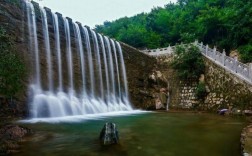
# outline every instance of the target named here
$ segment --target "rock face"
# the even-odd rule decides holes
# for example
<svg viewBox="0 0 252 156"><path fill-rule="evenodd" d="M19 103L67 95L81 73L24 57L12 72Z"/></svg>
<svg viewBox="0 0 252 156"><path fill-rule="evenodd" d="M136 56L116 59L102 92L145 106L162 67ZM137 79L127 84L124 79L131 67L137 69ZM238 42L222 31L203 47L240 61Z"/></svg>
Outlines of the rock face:
<svg viewBox="0 0 252 156"><path fill-rule="evenodd" d="M20 145L19 147L19 142L23 140L21 139L27 135L31 134L32 132L31 130L24 127L19 126L15 125L7 125L0 129L0 155L3 155L12 153L16 153L19 151Z"/></svg>
<svg viewBox="0 0 252 156"><path fill-rule="evenodd" d="M118 144L119 142L119 136L117 128L115 123L106 123L103 128L101 132L100 131L100 136L99 138L101 142L102 145L107 145Z"/></svg>
<svg viewBox="0 0 252 156"><path fill-rule="evenodd" d="M27 73L31 73L30 72L31 68L31 64L29 64L30 60L29 61L30 55L28 52L28 39L27 32L25 28L27 27L25 20L25 7L21 0L1 0L0 5L0 27L5 29L7 34L11 36L14 41L15 48L17 52L16 54L19 56L28 68L26 69ZM26 104L28 92L28 80L29 82L28 74L27 77L22 78L21 77L24 88L20 92L16 94L13 100L8 99L4 99L0 94L0 116L7 117L24 117L27 112L27 106Z"/></svg>

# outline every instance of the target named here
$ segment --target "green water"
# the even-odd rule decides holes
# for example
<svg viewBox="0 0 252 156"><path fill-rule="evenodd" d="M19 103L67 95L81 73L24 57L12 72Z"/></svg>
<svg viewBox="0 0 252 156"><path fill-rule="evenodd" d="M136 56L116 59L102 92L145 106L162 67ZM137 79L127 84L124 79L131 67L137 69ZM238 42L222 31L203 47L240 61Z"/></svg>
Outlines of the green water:
<svg viewBox="0 0 252 156"><path fill-rule="evenodd" d="M64 156L76 156L80 155L87 156L113 156L111 155L130 156L236 156L240 155L239 141L241 131L245 124L244 120L240 118L236 118L226 117L208 114L178 113L150 113L131 116L111 117L98 120L92 120L75 123L69 123L47 124L43 123L31 124L26 125L34 130L35 134L22 144L22 151L17 155L28 156L51 156L55 155ZM106 121L114 122L117 124L120 137L120 144L106 147L101 147L98 139L100 131Z"/></svg>

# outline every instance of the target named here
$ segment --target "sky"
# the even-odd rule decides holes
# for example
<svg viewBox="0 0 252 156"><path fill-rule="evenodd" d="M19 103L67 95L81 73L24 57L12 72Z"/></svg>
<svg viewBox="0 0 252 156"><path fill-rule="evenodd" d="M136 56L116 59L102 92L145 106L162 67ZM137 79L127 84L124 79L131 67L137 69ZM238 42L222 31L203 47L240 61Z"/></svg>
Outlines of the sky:
<svg viewBox="0 0 252 156"><path fill-rule="evenodd" d="M92 28L93 28L97 25L103 24L104 21L112 21L122 17L128 16L129 17L137 14L143 12L150 12L152 8L158 6L162 7L170 2L175 2L178 0L33 0L37 2L42 6L45 6L49 8L54 12L59 12L65 17L69 17L73 19L73 21L77 21Z"/></svg>

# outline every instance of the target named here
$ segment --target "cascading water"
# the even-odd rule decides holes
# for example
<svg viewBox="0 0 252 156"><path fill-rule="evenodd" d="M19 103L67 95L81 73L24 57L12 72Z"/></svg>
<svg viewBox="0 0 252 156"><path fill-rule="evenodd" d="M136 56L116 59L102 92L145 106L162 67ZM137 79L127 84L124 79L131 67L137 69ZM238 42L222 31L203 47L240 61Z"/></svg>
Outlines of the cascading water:
<svg viewBox="0 0 252 156"><path fill-rule="evenodd" d="M65 35L66 37L66 43L67 59L68 57L67 62L68 66L69 78L69 86L70 86L69 90L70 94L73 94L74 90L73 77L73 68L72 53L71 41L70 30L69 23L68 19L64 18Z"/></svg>
<svg viewBox="0 0 252 156"><path fill-rule="evenodd" d="M34 6L30 3L26 1L25 0L26 4L27 13L28 21L29 36L30 42L30 51L34 51L35 57L35 72L33 73L36 73L34 77L36 77L35 78L34 84L38 85L36 87L40 89L41 86L40 71L39 63L40 65L39 56L38 40L37 33L36 18Z"/></svg>
<svg viewBox="0 0 252 156"><path fill-rule="evenodd" d="M44 8L40 7L40 10L42 17L43 32L44 38L45 47L47 58L47 63L48 73L47 78L48 76L48 81L49 87L48 87L50 92L53 91L53 82L52 65L51 52L50 45L50 41L48 29L48 25L47 16L46 12Z"/></svg>
<svg viewBox="0 0 252 156"><path fill-rule="evenodd" d="M58 87L59 92L62 92L63 90L63 85L62 70L61 52L60 39L59 29L58 16L57 14L52 14L53 20L54 29L55 45L56 52L57 56L58 71L59 85L59 89Z"/></svg>
<svg viewBox="0 0 252 156"><path fill-rule="evenodd" d="M111 41L112 45L114 54L115 63L116 67L117 79L118 88L117 86L118 90L118 94L119 98L121 98L121 94L120 79L119 69L118 65L117 52L116 48L115 43L112 39Z"/></svg>
<svg viewBox="0 0 252 156"><path fill-rule="evenodd" d="M83 96L85 97L87 96L86 91L86 84L85 69L85 62L84 53L82 41L80 30L79 26L76 22L74 25L75 34L77 41L78 48L79 50L81 65L82 81L82 89L83 87L82 92Z"/></svg>
<svg viewBox="0 0 252 156"><path fill-rule="evenodd" d="M111 100L109 100L113 103L116 102L115 95L116 94L115 91L115 83L114 68L113 61L111 51L111 45L108 38L106 36L105 38L105 44L107 49L108 57L109 69L108 67L110 76L110 82L112 85L112 90L110 94Z"/></svg>
<svg viewBox="0 0 252 156"><path fill-rule="evenodd" d="M96 57L96 65L98 68L98 72L99 84L100 88L99 88L101 99L105 100L104 99L104 92L103 79L102 75L101 62L99 48L97 37L96 33L92 30L91 29L93 40L94 46Z"/></svg>
<svg viewBox="0 0 252 156"><path fill-rule="evenodd" d="M124 89L124 95L123 100L124 100L123 102L127 104L127 107L131 107L128 99L129 99L128 93L127 78L125 65L121 46L118 41L117 43L116 41L119 50L119 54L121 63L121 68L123 77Z"/></svg>
<svg viewBox="0 0 252 156"><path fill-rule="evenodd" d="M86 27L83 27L83 29L85 37L86 47L88 55L87 54L88 60L89 72L90 78L89 76L91 88L90 90L90 94L88 94L92 97L94 97L94 88L95 84L94 79L94 71L93 60L91 51L91 47L90 42L89 33Z"/></svg>
<svg viewBox="0 0 252 156"><path fill-rule="evenodd" d="M105 72L106 88L107 92L106 90L106 93L105 99L107 102L110 97L110 90L109 81L108 68L107 61L107 57L105 49L104 40L102 36L102 35L99 34L99 38L101 43L102 52L104 63Z"/></svg>
<svg viewBox="0 0 252 156"><path fill-rule="evenodd" d="M59 18L57 14L51 13L54 35L49 36L49 24L48 20L49 12L43 8L40 8L41 13L42 23L36 23L36 16L33 4L26 0L28 29L30 36L30 50L34 55L34 59L35 66L33 80L31 83L31 118L45 118L60 117L82 115L121 111L127 111L132 110L128 99L126 73L121 47L119 43L112 40L99 34L97 35L94 31L81 26L66 18ZM38 39L37 24L43 30L43 42ZM42 56L46 56L46 65L42 61ZM60 19L63 24L63 32L60 28ZM47 75L46 80L42 79L40 75ZM77 46L73 46L73 35ZM52 51L51 46L55 44L55 51ZM46 47L40 50L39 47ZM78 59L75 59L77 55L78 53ZM71 30L74 30L74 35L73 34ZM54 53L56 57L52 57Z"/></svg>

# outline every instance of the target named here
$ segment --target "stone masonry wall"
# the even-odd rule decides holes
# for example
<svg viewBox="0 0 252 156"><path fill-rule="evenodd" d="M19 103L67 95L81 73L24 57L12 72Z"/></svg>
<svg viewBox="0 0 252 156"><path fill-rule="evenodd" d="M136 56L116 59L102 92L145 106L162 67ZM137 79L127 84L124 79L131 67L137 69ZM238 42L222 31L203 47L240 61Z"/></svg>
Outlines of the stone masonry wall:
<svg viewBox="0 0 252 156"><path fill-rule="evenodd" d="M205 74L202 81L204 81L206 85L206 89L208 93L204 101L198 100L195 94L196 88L200 80L194 80L180 81L176 76L176 74L170 66L169 64L172 60L172 56L167 56L165 57L158 58L158 66L157 70L159 70L169 82L170 98L170 107L177 109L192 109L196 108L204 110L210 110L214 111L225 108L230 109L242 109L240 110L252 109L252 86L243 80L234 75L208 59L204 57L205 66L206 64Z"/></svg>
<svg viewBox="0 0 252 156"><path fill-rule="evenodd" d="M206 69L205 72L205 81L209 88L209 93L204 103L208 109L214 110L224 108L230 108L228 109L236 108L244 110L245 109L251 109L252 103L252 85L248 83L229 72L224 69L213 62L205 58Z"/></svg>
<svg viewBox="0 0 252 156"><path fill-rule="evenodd" d="M179 104L180 108L185 108L187 109L195 107L195 105L199 103L199 102L196 97L195 95L196 85L197 87L197 82L193 81L192 80L189 84L181 81L180 84L180 89L181 93L179 95L180 102Z"/></svg>
<svg viewBox="0 0 252 156"><path fill-rule="evenodd" d="M176 72L174 71L170 65L171 61L172 61L173 57L172 55L166 55L168 56L158 57L157 59L158 61L157 70L161 72L163 76L168 82L169 86L168 86L170 102L169 103L169 108L178 109L189 109L193 108L199 104L199 101L196 99L195 92L198 80L192 80L182 81L176 76Z"/></svg>

